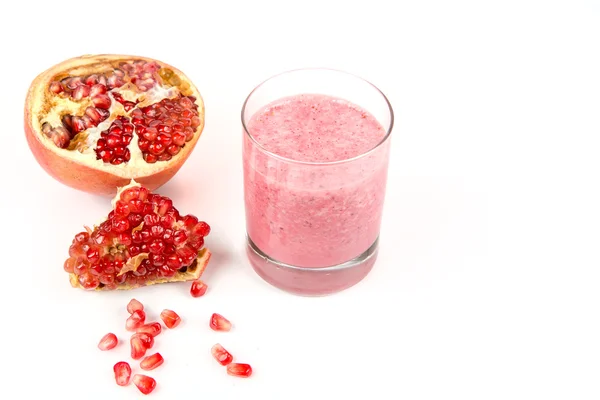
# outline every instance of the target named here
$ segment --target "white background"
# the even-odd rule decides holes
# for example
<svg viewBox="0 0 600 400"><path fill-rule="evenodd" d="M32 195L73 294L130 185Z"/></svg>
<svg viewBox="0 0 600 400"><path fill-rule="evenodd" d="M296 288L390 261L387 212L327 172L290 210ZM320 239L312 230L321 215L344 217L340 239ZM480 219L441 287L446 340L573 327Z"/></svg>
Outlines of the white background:
<svg viewBox="0 0 600 400"><path fill-rule="evenodd" d="M111 365L129 356L127 344L105 354L95 348L100 336L112 330L124 340L125 305L133 295L146 304L152 319L164 308L174 308L185 320L178 329L159 335L155 348L165 356L166 364L151 373L159 383L151 397L158 399L340 399L344 398L423 399L600 399L600 5L598 1L301 1L187 2L173 0L156 2L103 1L7 2L0 16L2 86L0 104L2 126L0 228L2 241L0 398L129 399L142 397L135 388L115 386ZM158 58L181 68L198 86L206 103L206 128L196 150L177 176L159 191L173 198L180 210L207 220L214 228L207 242L214 254L205 278L211 289L204 298L190 298L187 284L145 288L134 292L92 293L71 289L62 265L74 233L108 213L108 200L77 192L54 181L37 165L25 142L22 125L24 97L30 82L41 71L67 58L88 53L132 53ZM344 69L370 79L388 95L397 115L379 262L365 281L345 292L325 298L299 298L273 289L254 274L244 256L240 109L245 97L258 82L284 70L312 66ZM208 353L217 341L232 351L239 361L252 363L256 374L249 380L230 378ZM233 332L217 334L207 326L211 312L221 312L235 323Z"/></svg>

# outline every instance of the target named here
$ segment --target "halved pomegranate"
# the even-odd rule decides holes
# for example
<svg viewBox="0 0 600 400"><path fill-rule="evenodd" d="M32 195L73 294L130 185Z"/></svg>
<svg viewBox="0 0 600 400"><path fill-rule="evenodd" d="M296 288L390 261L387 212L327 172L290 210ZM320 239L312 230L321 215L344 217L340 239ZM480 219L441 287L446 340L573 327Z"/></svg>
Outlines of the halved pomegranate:
<svg viewBox="0 0 600 400"><path fill-rule="evenodd" d="M204 245L205 223L192 215L181 215L169 198L153 193L133 180L129 185L120 188L113 202L113 208L105 221L91 229L76 234L69 251L70 257L64 262L64 270L69 273L71 286L91 290L129 289L153 284L178 281L194 281L200 277L210 259L211 253ZM137 310L128 318L128 330L135 330L144 324L143 311Z"/></svg>
<svg viewBox="0 0 600 400"><path fill-rule="evenodd" d="M33 81L29 89L25 106L25 130L28 143L37 161L54 178L71 187L91 193L114 195L118 187L126 185L133 178L152 191L164 184L177 172L193 150L204 128L204 105L202 97L189 79L179 70L160 61L144 57L121 55L88 55L67 60L46 70Z"/></svg>

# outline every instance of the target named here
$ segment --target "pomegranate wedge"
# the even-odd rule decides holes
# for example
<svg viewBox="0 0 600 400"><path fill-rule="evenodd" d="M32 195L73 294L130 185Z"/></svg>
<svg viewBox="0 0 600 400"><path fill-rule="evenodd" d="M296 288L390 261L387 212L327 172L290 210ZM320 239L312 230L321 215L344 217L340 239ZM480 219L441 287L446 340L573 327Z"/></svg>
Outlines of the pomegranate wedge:
<svg viewBox="0 0 600 400"><path fill-rule="evenodd" d="M180 281L195 281L200 277L210 259L211 253L204 245L204 222L192 215L181 215L169 198L152 193L135 181L120 189L112 204L113 208L103 222L91 229L76 234L69 249L69 258L65 262L63 268L69 272L71 286L88 290L101 290L130 289L153 284ZM145 315L141 303L132 300L127 308L131 315L127 321L127 330L134 331L145 323Z"/></svg>

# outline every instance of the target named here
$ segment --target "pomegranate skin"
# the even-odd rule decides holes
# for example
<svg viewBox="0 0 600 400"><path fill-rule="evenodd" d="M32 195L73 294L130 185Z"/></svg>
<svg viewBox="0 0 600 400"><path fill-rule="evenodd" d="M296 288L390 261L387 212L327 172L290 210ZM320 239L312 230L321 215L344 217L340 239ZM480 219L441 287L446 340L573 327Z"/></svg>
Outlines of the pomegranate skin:
<svg viewBox="0 0 600 400"><path fill-rule="evenodd" d="M133 179L144 186L153 191L167 183L181 168L194 149L204 129L204 105L202 97L193 84L183 73L176 68L159 60L137 56L127 55L87 55L67 60L50 68L36 77L29 88L24 109L24 130L28 145L36 161L49 175L62 184L81 191L93 194L107 196L114 196L118 188L126 185ZM128 59L135 59L158 62L162 67L169 68L183 80L188 83L198 106L201 124L197 127L193 138L171 160L147 166L142 166L137 169L138 173L125 176L120 176L98 167L94 156L90 155L89 162L75 159L68 156L68 150L58 148L45 138L42 132L34 126L34 110L43 108L46 104L39 104L40 93L47 90L53 78L65 71L75 68L90 68L95 64Z"/></svg>

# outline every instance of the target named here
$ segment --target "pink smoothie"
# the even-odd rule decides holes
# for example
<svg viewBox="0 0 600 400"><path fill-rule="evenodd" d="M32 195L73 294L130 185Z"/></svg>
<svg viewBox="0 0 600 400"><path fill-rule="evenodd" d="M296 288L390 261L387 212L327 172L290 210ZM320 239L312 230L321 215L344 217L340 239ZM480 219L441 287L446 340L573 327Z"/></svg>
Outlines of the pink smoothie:
<svg viewBox="0 0 600 400"><path fill-rule="evenodd" d="M344 100L322 95L305 94L281 99L256 112L247 123L247 129L254 141L245 134L244 145L244 172L247 231L249 237L260 250L276 261L295 266L312 268L332 266L349 261L365 252L378 239L386 186L389 140L378 146L387 133L381 124L367 111Z"/></svg>

